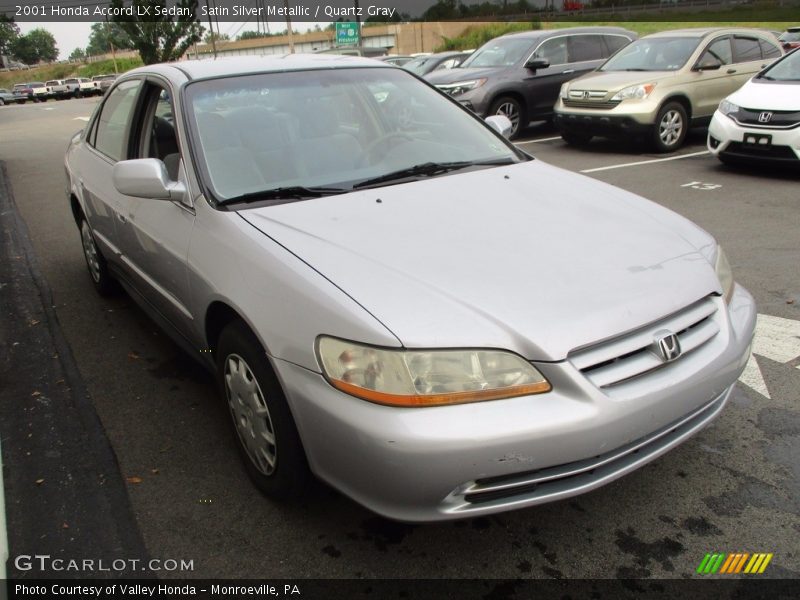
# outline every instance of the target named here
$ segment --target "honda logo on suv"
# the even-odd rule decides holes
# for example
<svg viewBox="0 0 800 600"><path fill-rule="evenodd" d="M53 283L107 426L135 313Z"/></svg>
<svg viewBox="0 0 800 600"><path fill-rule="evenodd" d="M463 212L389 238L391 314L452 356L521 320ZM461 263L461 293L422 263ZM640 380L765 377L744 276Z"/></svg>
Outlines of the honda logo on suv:
<svg viewBox="0 0 800 600"><path fill-rule="evenodd" d="M770 122L773 116L773 113L769 112L761 112L758 117L758 121L761 123L766 123Z"/></svg>

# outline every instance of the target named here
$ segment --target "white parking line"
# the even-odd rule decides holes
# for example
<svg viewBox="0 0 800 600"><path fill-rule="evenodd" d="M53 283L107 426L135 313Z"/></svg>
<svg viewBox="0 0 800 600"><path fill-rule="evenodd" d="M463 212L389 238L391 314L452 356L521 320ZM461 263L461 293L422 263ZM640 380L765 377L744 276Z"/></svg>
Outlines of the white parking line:
<svg viewBox="0 0 800 600"><path fill-rule="evenodd" d="M90 117L85 117L81 116L83 117L76 117L72 119L75 120L79 120L87 122L89 121Z"/></svg>
<svg viewBox="0 0 800 600"><path fill-rule="evenodd" d="M707 150L704 151L664 158L633 162L607 166L583 170L579 173L591 173L621 168L643 165L664 162L705 155L711 153Z"/></svg>
<svg viewBox="0 0 800 600"><path fill-rule="evenodd" d="M556 137L543 138L518 142L518 145L533 143L537 143L551 141L558 140L562 139L561 136L554 136Z"/></svg>

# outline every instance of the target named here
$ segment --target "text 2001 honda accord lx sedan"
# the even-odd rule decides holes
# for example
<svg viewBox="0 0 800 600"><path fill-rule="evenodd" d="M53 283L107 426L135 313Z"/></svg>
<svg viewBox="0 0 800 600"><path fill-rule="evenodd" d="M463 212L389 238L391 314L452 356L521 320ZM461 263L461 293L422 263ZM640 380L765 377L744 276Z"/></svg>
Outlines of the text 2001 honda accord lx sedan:
<svg viewBox="0 0 800 600"><path fill-rule="evenodd" d="M296 496L311 472L375 512L397 519L419 521L451 519L529 506L589 491L632 471L684 441L720 414L747 359L756 317L752 296L734 282L724 253L710 235L678 215L634 195L529 158L496 133L509 127L503 116L486 123L408 72L358 57L297 56L190 62L139 68L120 77L65 154L70 198L92 281L102 294L119 282L182 345L215 370L249 474L260 489L276 498Z"/></svg>

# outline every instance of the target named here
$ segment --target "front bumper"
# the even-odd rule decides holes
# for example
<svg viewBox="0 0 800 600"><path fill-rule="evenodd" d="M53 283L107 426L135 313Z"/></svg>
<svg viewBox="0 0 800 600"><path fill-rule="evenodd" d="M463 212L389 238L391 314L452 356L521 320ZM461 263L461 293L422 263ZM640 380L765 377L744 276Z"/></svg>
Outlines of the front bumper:
<svg viewBox="0 0 800 600"><path fill-rule="evenodd" d="M800 127L789 129L783 129L742 125L717 111L714 115L708 129L707 145L710 152L716 156L731 157L755 162L762 161L779 162L795 164L800 160ZM770 145L761 145L757 143L745 143L749 137L770 135L771 141Z"/></svg>
<svg viewBox="0 0 800 600"><path fill-rule="evenodd" d="M561 130L578 131L595 135L608 135L643 134L652 130L655 120L654 108L656 105L649 101L645 102L625 101L621 102L612 108L579 108L565 105L563 99L559 98L554 108L554 122Z"/></svg>
<svg viewBox="0 0 800 600"><path fill-rule="evenodd" d="M719 334L688 361L668 364L645 384L633 381L623 394L608 394L594 385L568 361L535 364L553 384L552 393L495 401L435 408L399 409L368 403L334 390L319 374L287 362L274 361L292 409L312 470L322 479L371 510L394 519L417 522L455 519L526 507L587 492L624 475L670 450L709 423L722 410L749 356L756 316L753 297L737 285L727 311L722 300L717 297Z"/></svg>

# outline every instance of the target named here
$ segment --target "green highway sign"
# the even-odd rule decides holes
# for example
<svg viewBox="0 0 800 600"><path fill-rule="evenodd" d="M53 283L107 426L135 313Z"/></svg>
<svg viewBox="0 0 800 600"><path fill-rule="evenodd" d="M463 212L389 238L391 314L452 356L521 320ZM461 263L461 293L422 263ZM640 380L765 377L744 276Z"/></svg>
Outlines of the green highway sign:
<svg viewBox="0 0 800 600"><path fill-rule="evenodd" d="M356 22L336 22L336 45L357 45L359 42L358 26Z"/></svg>

